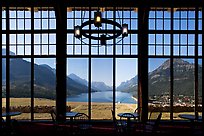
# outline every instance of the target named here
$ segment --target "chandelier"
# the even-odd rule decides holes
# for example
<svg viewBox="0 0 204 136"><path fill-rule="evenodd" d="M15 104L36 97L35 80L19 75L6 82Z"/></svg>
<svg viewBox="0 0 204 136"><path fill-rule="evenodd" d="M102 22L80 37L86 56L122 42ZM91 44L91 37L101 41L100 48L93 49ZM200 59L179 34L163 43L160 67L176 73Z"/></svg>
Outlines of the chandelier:
<svg viewBox="0 0 204 136"><path fill-rule="evenodd" d="M88 43L83 42L83 40L82 36L89 39L93 40L97 40L101 42L100 43L101 46L106 45L106 41L108 40L117 39L115 38L120 38L119 43L123 38L128 36L128 24L122 24L122 25L115 21L106 19L107 18L102 18L102 16L101 12L97 11L98 12L94 12L94 19L86 21L81 24L81 26L78 25L74 27L74 36L80 40L84 43L86 44ZM102 27L106 25L112 25L112 29L108 29L107 27L104 28ZM85 29L83 29L88 27L90 29L86 30ZM95 27L94 29L92 25L96 26Z"/></svg>

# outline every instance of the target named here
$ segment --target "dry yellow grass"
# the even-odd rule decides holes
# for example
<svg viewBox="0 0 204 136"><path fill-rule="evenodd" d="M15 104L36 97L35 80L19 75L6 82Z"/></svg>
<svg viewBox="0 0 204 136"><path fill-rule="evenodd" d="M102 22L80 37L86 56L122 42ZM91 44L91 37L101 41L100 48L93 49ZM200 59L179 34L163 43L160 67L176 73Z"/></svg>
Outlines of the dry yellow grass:
<svg viewBox="0 0 204 136"><path fill-rule="evenodd" d="M26 106L31 105L31 98L10 98L10 106ZM46 105L49 106L53 106L55 105L55 101L54 100L46 99L39 98L35 98L34 101L34 105L37 106L37 105L46 106ZM6 99L4 98L2 98L2 106L5 106L6 104Z"/></svg>
<svg viewBox="0 0 204 136"><path fill-rule="evenodd" d="M92 119L103 119L107 120L108 119L112 119L111 109L113 109L113 104L111 103L100 103L94 102L92 103L91 104L91 113ZM88 113L88 103L86 102L67 102L67 106L71 106L71 111ZM31 99L29 98L10 98L11 107L14 106L14 107L23 106L30 106L31 104ZM116 103L116 114L122 112L133 112L137 106L136 104L130 104ZM35 98L34 101L34 105L37 106L55 106L55 101L53 100L37 98ZM51 119L49 113L35 113L34 116L35 119ZM22 113L21 115L13 117L13 118L18 119L30 119L30 113ZM5 107L6 103L6 102L5 98L2 98L2 106Z"/></svg>
<svg viewBox="0 0 204 136"><path fill-rule="evenodd" d="M112 119L111 109L113 108L113 104L111 103L104 103L92 102L91 105L91 115L92 119L97 119L108 120ZM79 112L83 112L88 114L88 102L67 102L67 106L71 106L71 111ZM132 104L116 103L116 116L118 113L125 112L132 112L136 109L137 105L138 104ZM30 106L31 99L29 98L10 98L11 107L12 106ZM47 99L35 98L34 101L34 105L37 106L54 106L56 105L54 100ZM34 118L37 119L51 119L51 117L49 113L34 113ZM30 120L30 113L22 113L21 115L12 117L12 118L26 120ZM169 120L170 118L170 113L168 112L163 112L162 119L166 119ZM174 119L180 119L177 115L182 113L180 112L178 113L174 113ZM6 103L6 102L5 98L2 98L2 106L5 107ZM183 113L194 114L191 112L181 112Z"/></svg>

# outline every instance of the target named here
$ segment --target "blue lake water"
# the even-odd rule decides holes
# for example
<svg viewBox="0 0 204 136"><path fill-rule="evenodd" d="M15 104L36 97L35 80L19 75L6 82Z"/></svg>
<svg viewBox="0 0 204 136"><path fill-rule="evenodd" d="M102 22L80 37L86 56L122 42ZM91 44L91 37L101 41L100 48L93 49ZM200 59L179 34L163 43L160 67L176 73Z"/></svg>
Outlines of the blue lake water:
<svg viewBox="0 0 204 136"><path fill-rule="evenodd" d="M91 93L91 101L94 102L112 102L113 100L113 92L111 91L103 91L101 92L95 92ZM136 103L138 102L134 99L133 98L131 94L129 93L121 92L117 91L119 92L116 92L116 103ZM82 93L82 94L75 96L69 97L68 96L67 101L74 102L87 102L88 100L88 93Z"/></svg>

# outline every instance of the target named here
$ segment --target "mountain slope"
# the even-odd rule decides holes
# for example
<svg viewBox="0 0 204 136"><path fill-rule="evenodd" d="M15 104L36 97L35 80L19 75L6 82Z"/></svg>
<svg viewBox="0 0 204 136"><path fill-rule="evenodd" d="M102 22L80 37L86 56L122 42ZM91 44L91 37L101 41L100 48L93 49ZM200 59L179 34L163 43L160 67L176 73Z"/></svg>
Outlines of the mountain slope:
<svg viewBox="0 0 204 136"><path fill-rule="evenodd" d="M173 66L174 80L173 84L175 85L173 87L174 91L174 95L178 95L181 94L191 96L195 95L194 94L194 64L190 63L189 62L182 59L174 59ZM165 93L168 93L170 89L170 60L168 60L163 63L163 64L153 71L148 74L148 79L149 83L148 85L149 91L149 95L161 95ZM121 84L121 85L117 88L122 91L131 93L134 95L135 92L137 92L137 83L133 82L131 82L134 78L138 78L137 77L136 75L135 77L128 81ZM201 94L202 90L202 82L201 84L202 78L202 68L199 64L198 68L199 94Z"/></svg>
<svg viewBox="0 0 204 136"><path fill-rule="evenodd" d="M31 87L30 89L31 83L31 63L27 61L20 58L16 58L18 59L11 59L10 62L10 79L11 97L30 97L31 93ZM56 77L55 73L52 68L46 65L39 65L35 64L34 67L34 96L37 97L55 99L56 95ZM70 95L77 95L81 93L87 93L88 91L88 87L68 77L67 78L67 94ZM5 75L5 68L3 72ZM93 89L92 91L98 91Z"/></svg>

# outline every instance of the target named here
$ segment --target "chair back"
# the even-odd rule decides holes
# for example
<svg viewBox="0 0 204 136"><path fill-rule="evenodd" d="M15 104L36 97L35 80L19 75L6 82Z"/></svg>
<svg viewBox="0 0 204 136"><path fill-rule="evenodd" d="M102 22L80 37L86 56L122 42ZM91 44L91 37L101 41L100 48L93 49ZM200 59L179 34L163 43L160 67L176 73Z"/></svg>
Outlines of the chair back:
<svg viewBox="0 0 204 136"><path fill-rule="evenodd" d="M83 113L77 113L74 118L76 122L83 122L81 123L85 122L88 122L89 120L89 116L87 114Z"/></svg>
<svg viewBox="0 0 204 136"><path fill-rule="evenodd" d="M160 110L159 112L157 108L155 108L153 109L152 110L149 115L148 121L145 126L145 132L151 132L153 134L154 133L158 133L159 131L158 130L162 115L162 113Z"/></svg>
<svg viewBox="0 0 204 136"><path fill-rule="evenodd" d="M158 117L158 115L161 113L156 109L158 108L153 108L150 113L148 119L149 122L156 120Z"/></svg>
<svg viewBox="0 0 204 136"><path fill-rule="evenodd" d="M162 115L162 112L160 112L159 115L158 114L156 121L155 119L154 127L158 127L160 123Z"/></svg>
<svg viewBox="0 0 204 136"><path fill-rule="evenodd" d="M138 118L138 121L142 119L140 119L141 115L140 117L142 111L142 107L138 107L134 110L135 111L133 112L138 114L137 120Z"/></svg>
<svg viewBox="0 0 204 136"><path fill-rule="evenodd" d="M75 133L83 134L87 134L88 133L88 129L89 131L92 127L90 120L88 115L84 113L77 113L75 117L74 116L74 121L77 127L77 132Z"/></svg>
<svg viewBox="0 0 204 136"><path fill-rule="evenodd" d="M53 123L56 123L57 122L56 118L57 114L56 116L56 111L53 107L53 110L52 108L50 112Z"/></svg>

